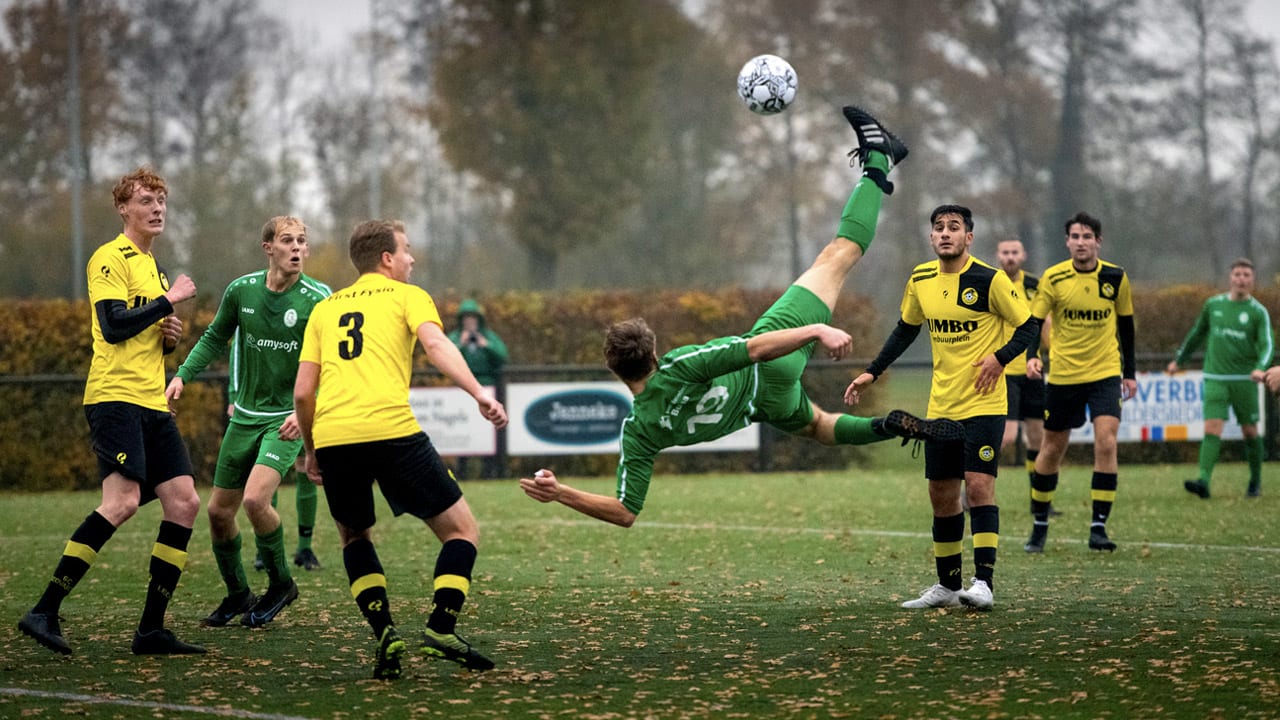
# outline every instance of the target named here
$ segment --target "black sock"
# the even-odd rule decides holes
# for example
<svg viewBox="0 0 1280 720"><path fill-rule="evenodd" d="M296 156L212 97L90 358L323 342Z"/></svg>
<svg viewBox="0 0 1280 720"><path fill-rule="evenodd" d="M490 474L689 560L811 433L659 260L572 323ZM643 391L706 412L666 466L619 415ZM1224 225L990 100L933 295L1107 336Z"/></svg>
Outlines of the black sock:
<svg viewBox="0 0 1280 720"><path fill-rule="evenodd" d="M106 518L95 511L90 514L72 534L54 571L53 577L33 610L44 613L56 613L60 609L61 603L92 566L100 550L112 536L116 529Z"/></svg>
<svg viewBox="0 0 1280 720"><path fill-rule="evenodd" d="M997 552L999 531L999 508L995 505L984 505L970 508L970 524L973 541L973 552L975 567L975 578L986 582L994 590L993 575Z"/></svg>
<svg viewBox="0 0 1280 720"><path fill-rule="evenodd" d="M144 609L139 625L139 632L149 632L163 627L166 610L182 574L188 557L187 548L193 530L169 521L162 521L150 560L150 577Z"/></svg>
<svg viewBox="0 0 1280 720"><path fill-rule="evenodd" d="M469 592L471 574L477 555L477 548L467 540L456 539L446 542L442 547L437 559L434 576L434 591L432 611L427 623L428 628L441 634L450 634L455 631L457 618Z"/></svg>
<svg viewBox="0 0 1280 720"><path fill-rule="evenodd" d="M385 576L373 543L365 538L351 541L343 550L343 557L348 576L353 597L373 631L375 638L381 639L384 629L393 624L390 612Z"/></svg>
<svg viewBox="0 0 1280 720"><path fill-rule="evenodd" d="M934 544L935 562L939 583L952 590L960 590L962 586L962 551L965 522L965 515L961 513L953 516L934 518L932 532Z"/></svg>

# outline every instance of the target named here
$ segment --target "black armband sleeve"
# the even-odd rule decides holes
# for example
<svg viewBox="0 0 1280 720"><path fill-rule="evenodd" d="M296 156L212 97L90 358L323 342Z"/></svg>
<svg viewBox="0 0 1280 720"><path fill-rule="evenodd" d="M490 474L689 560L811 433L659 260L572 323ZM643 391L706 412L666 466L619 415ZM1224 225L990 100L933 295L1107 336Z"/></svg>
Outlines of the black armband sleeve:
<svg viewBox="0 0 1280 720"><path fill-rule="evenodd" d="M1027 347L1029 347L1032 340L1039 337L1040 322L1033 316L1015 330L1014 334L1006 344L995 352L995 356L1001 365L1006 365Z"/></svg>
<svg viewBox="0 0 1280 720"><path fill-rule="evenodd" d="M1036 321L1036 331L1028 343L1025 352L1027 360L1038 359L1040 350L1041 338L1041 334L1040 329L1044 321L1031 316L1030 320Z"/></svg>
<svg viewBox="0 0 1280 720"><path fill-rule="evenodd" d="M922 326L909 324L900 319L897 325L886 341L879 354L867 368L867 371L877 378L909 347L919 334Z"/></svg>
<svg viewBox="0 0 1280 720"><path fill-rule="evenodd" d="M173 305L163 296L138 308L128 309L124 301L116 299L98 301L94 306L104 339L111 344L122 342L135 336L151 325L159 321L173 312Z"/></svg>
<svg viewBox="0 0 1280 720"><path fill-rule="evenodd" d="M1133 315L1126 316L1117 316L1117 325L1122 357L1122 378L1127 379L1136 379L1135 327Z"/></svg>

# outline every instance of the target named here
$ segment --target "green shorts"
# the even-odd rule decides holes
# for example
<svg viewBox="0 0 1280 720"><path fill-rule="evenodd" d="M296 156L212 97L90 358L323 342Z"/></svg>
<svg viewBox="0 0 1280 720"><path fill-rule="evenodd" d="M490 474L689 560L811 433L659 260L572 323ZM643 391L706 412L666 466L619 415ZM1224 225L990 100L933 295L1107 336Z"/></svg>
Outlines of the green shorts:
<svg viewBox="0 0 1280 720"><path fill-rule="evenodd" d="M1256 425L1259 421L1260 413L1257 384L1250 380L1219 380L1205 379L1203 393L1203 419L1228 420L1228 409L1233 407L1239 425Z"/></svg>
<svg viewBox="0 0 1280 720"><path fill-rule="evenodd" d="M758 409L752 420L765 422L785 432L796 432L812 422L814 416L813 405L803 389L800 380L809 359L817 348L815 341L798 350L760 365L760 385ZM816 323L830 323L831 309L809 289L793 284L756 322L747 337L775 330L801 327Z"/></svg>
<svg viewBox="0 0 1280 720"><path fill-rule="evenodd" d="M232 490L242 490L246 485L250 472L255 465L264 465L277 471L282 477L291 469L303 446L302 440L284 440L279 437L279 430L285 419L281 417L261 423L243 423L232 421L223 437L215 471L214 487Z"/></svg>

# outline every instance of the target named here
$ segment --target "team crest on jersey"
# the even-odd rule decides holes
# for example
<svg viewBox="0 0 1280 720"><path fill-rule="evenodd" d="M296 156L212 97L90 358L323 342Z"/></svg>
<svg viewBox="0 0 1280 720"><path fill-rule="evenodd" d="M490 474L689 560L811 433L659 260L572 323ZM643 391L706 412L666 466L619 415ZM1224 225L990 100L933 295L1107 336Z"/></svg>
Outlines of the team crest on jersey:
<svg viewBox="0 0 1280 720"><path fill-rule="evenodd" d="M1241 325L1247 325L1249 318L1248 314L1242 311L1239 316L1239 321Z"/></svg>
<svg viewBox="0 0 1280 720"><path fill-rule="evenodd" d="M286 327L292 328L297 324L298 316L296 310L290 307L284 314L283 320Z"/></svg>
<svg viewBox="0 0 1280 720"><path fill-rule="evenodd" d="M995 457L995 451L990 445L985 445L978 450L979 458L985 462L991 462Z"/></svg>
<svg viewBox="0 0 1280 720"><path fill-rule="evenodd" d="M1105 283L1101 285L1100 292L1103 297L1108 298L1112 298L1115 294L1115 290L1114 286L1109 283Z"/></svg>
<svg viewBox="0 0 1280 720"><path fill-rule="evenodd" d="M976 289L971 288L967 288L962 291L960 299L964 305L971 305L978 301L978 293Z"/></svg>

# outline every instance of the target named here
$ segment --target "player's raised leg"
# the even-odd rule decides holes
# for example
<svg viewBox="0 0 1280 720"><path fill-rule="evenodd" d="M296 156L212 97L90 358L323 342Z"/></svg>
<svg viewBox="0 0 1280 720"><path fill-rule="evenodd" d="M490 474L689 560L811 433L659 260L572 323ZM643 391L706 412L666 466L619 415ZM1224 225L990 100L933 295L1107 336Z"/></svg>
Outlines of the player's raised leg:
<svg viewBox="0 0 1280 720"><path fill-rule="evenodd" d="M893 186L886 176L894 166L904 160L909 152L907 146L885 128L872 116L859 108L848 106L843 109L844 115L853 127L859 145L849 152L852 161L859 162L863 169L862 179L858 182L845 205L835 237L814 262L794 283L811 291L832 309L849 272L865 253L874 237L883 196L892 193Z"/></svg>

